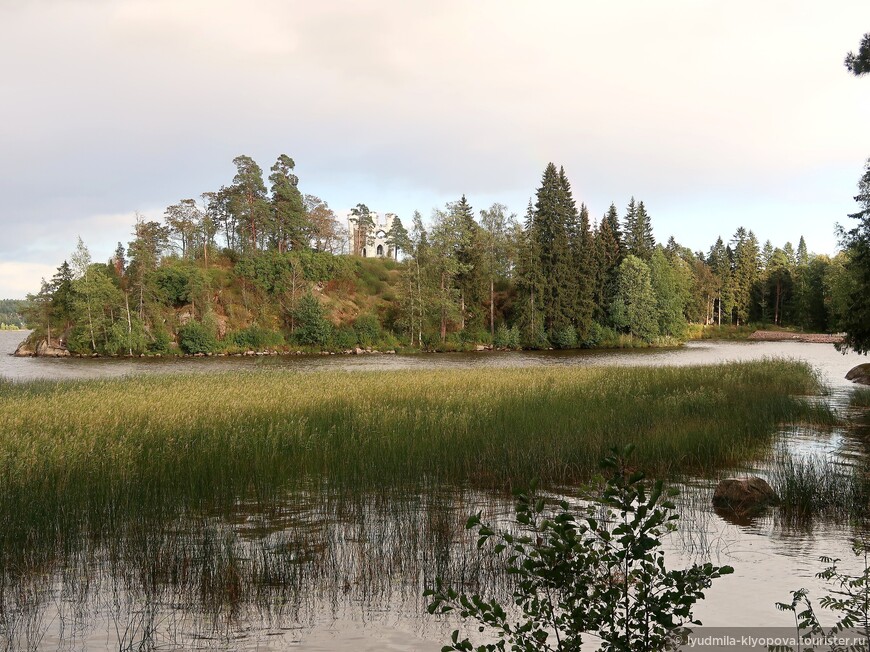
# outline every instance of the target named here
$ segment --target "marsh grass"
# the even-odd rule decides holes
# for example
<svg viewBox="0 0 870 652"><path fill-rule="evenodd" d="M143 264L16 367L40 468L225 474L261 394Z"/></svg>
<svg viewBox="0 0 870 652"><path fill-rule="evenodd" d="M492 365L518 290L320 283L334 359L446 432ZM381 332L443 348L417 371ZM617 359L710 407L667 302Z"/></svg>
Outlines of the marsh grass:
<svg viewBox="0 0 870 652"><path fill-rule="evenodd" d="M774 455L769 472L771 484L781 499L780 511L786 521L797 523L818 518L831 519L842 522L859 521L867 516L870 499L870 482L865 463L854 463L827 455L817 455L802 456L780 447Z"/></svg>
<svg viewBox="0 0 870 652"><path fill-rule="evenodd" d="M850 397L850 407L857 408L870 408L870 387L860 387L852 390Z"/></svg>
<svg viewBox="0 0 870 652"><path fill-rule="evenodd" d="M689 368L588 368L374 372L287 373L279 371L4 385L0 398L0 548L76 545L77 533L106 536L128 519L164 519L216 505L231 506L241 498L268 505L295 483L318 479L332 486L364 490L393 487L448 484L506 490L538 477L543 485L573 485L589 477L610 448L635 442L637 463L654 476L703 475L757 455L781 422L831 423L834 418L827 406L800 397L824 391L815 373L803 363L773 360Z"/></svg>
<svg viewBox="0 0 870 652"><path fill-rule="evenodd" d="M461 541L462 523L478 506L468 503L468 495L493 497L538 477L543 487L570 487L589 479L611 447L635 442L637 464L657 476L707 475L764 453L780 423L833 424L834 417L826 404L805 398L825 391L815 373L802 362L770 361L688 368L606 368L290 373L273 370L193 376L155 376L116 380L0 384L0 647L20 648L18 635L36 641L60 590L74 605L95 594L110 596L108 612L117 624L119 642L153 640L155 627L166 629L166 605L177 605L227 631L226 619L239 623L305 610L299 600L322 599L332 604L348 595L361 604L388 603L399 589L404 599L419 600L422 580L451 576L457 585L505 579Z"/></svg>

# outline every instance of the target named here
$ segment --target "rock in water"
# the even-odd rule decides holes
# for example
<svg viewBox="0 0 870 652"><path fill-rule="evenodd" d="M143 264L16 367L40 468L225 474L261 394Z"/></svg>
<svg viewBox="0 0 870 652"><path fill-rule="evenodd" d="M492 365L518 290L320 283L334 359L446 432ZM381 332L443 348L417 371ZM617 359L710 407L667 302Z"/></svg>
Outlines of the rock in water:
<svg viewBox="0 0 870 652"><path fill-rule="evenodd" d="M776 493L764 479L757 477L740 479L727 479L720 481L714 493L712 501L714 507L743 511L749 510L777 503L779 499Z"/></svg>
<svg viewBox="0 0 870 652"><path fill-rule="evenodd" d="M864 363L853 368L846 374L845 378L859 384L870 385L870 363Z"/></svg>

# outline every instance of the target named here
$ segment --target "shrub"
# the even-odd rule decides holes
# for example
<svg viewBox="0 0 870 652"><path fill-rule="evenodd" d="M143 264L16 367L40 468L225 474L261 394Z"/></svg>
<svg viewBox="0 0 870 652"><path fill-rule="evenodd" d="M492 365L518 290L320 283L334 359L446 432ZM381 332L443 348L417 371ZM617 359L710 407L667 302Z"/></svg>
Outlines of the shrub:
<svg viewBox="0 0 870 652"><path fill-rule="evenodd" d="M332 345L336 348L343 350L355 348L358 343L357 334L353 327L345 326L339 329L334 329L332 337Z"/></svg>
<svg viewBox="0 0 870 652"><path fill-rule="evenodd" d="M295 340L302 345L324 347L329 342L333 327L325 317L325 312L318 299L309 293L301 298L294 313L296 328L294 335Z"/></svg>
<svg viewBox="0 0 870 652"><path fill-rule="evenodd" d="M279 332L267 329L257 326L251 326L231 334L227 338L228 342L240 348L258 350L283 346L285 343L283 335Z"/></svg>
<svg viewBox="0 0 870 652"><path fill-rule="evenodd" d="M214 332L203 323L191 320L178 331L180 349L184 352L190 354L214 352L218 347L216 338Z"/></svg>
<svg viewBox="0 0 870 652"><path fill-rule="evenodd" d="M172 340L168 332L163 327L155 327L151 334L151 338L147 345L147 351L150 353L167 353L170 349L172 342Z"/></svg>
<svg viewBox="0 0 870 652"><path fill-rule="evenodd" d="M520 348L520 332L516 325L509 329L502 323L496 330L493 340L493 345L497 348L516 349Z"/></svg>
<svg viewBox="0 0 870 652"><path fill-rule="evenodd" d="M550 340L555 347L562 349L576 348L578 342L576 329L569 325L552 333Z"/></svg>
<svg viewBox="0 0 870 652"><path fill-rule="evenodd" d="M612 473L593 504L574 509L564 500L553 515L544 500L530 494L520 495L515 514L520 533L498 531L482 523L479 515L470 518L467 528L477 530L479 548L492 543L492 554L507 556L507 572L518 578L510 606L504 607L497 601L459 593L436 582L436 588L423 594L431 598L428 612L442 614L454 611L478 621L480 632L487 630L500 642L474 647L468 638L460 640L458 630L453 633L452 643L442 650L478 651L559 649L580 650L584 634L601 640L601 650L616 651L669 649L685 632L686 624L700 624L691 613L714 579L734 571L729 566L717 567L708 562L682 570L666 569L661 539L676 528L677 515L671 497L677 490L665 492L661 480L649 486L643 482L644 475L626 466L630 447L620 456L616 451L602 463Z"/></svg>
<svg viewBox="0 0 870 652"><path fill-rule="evenodd" d="M372 346L380 339L382 332L381 324L375 315L367 314L359 316L356 320L353 327L357 338L360 344L364 346Z"/></svg>

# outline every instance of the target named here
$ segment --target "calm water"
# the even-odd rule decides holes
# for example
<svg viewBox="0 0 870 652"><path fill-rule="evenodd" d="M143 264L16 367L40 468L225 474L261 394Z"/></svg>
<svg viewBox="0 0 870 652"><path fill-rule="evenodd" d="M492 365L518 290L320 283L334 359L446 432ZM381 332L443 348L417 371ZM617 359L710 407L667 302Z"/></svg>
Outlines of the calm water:
<svg viewBox="0 0 870 652"><path fill-rule="evenodd" d="M468 515L480 509L496 520L510 516L512 504L500 496L453 489L341 497L322 487L300 487L291 492L279 509L262 510L255 504L240 503L232 514L193 514L181 522L130 532L114 541L97 543L64 557L64 563L0 589L0 649L73 650L147 649L308 650L439 650L456 624L427 617L421 591L437 575L496 593L505 592L504 578L478 554L462 528ZM794 343L696 342L679 349L603 352L480 353L403 356L319 356L161 360L20 359L8 356L24 334L0 331L0 375L17 380L113 377L135 374L223 371L260 368L374 370L477 367L498 368L549 365L691 365L777 356L804 359L819 369L832 389L831 402L841 410L852 386L842 376L865 357L838 354L832 346ZM735 567L735 574L717 581L695 613L708 626L791 626L794 621L774 608L774 602L788 600L790 591L805 585L821 595L819 554L843 557L847 568L856 568L849 550L850 528L829 523L796 531L780 522L776 511L749 523L733 523L718 517L708 506L712 488L706 483L684 488L682 532L668 543L673 565L703 557ZM807 453L864 454L863 444L847 431L820 433L788 428L780 437L789 448Z"/></svg>

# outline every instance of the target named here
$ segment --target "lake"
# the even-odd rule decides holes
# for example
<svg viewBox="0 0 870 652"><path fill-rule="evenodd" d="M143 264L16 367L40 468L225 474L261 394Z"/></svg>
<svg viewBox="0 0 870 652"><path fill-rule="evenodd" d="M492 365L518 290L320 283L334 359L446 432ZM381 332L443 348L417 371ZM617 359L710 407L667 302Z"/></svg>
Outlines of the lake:
<svg viewBox="0 0 870 652"><path fill-rule="evenodd" d="M57 555L64 563L23 578L7 572L7 583L0 583L0 648L45 650L168 649L273 650L440 650L457 623L427 616L421 592L438 575L497 593L505 591L505 579L478 554L462 527L469 514L482 510L497 521L509 518L513 503L504 496L464 488L435 487L430 490L350 495L303 483L289 491L280 509L265 510L241 500L232 513L192 512L183 520L137 531L133 525L127 538ZM692 342L681 348L616 351L491 352L452 354L333 356L279 356L177 359L48 359L9 357L26 332L0 333L0 375L16 381L119 377L138 374L211 373L232 370L381 370L485 367L495 373L504 368L571 365L693 365L773 357L802 358L820 370L832 390L827 400L842 411L852 387L842 376L866 357L840 354L831 345L782 342ZM844 558L844 568L856 570L848 545L853 532L847 524L824 522L796 527L782 520L776 509L753 521L737 522L720 517L709 506L711 483L698 481L683 487L681 532L667 542L673 565L703 558L734 566L735 573L717 581L694 613L708 626L792 626L793 619L775 609L774 602L789 600L789 591L805 586L820 597L822 583L813 576L822 569L820 554ZM843 428L824 433L789 427L780 434L780 444L805 454L864 455L860 433Z"/></svg>

